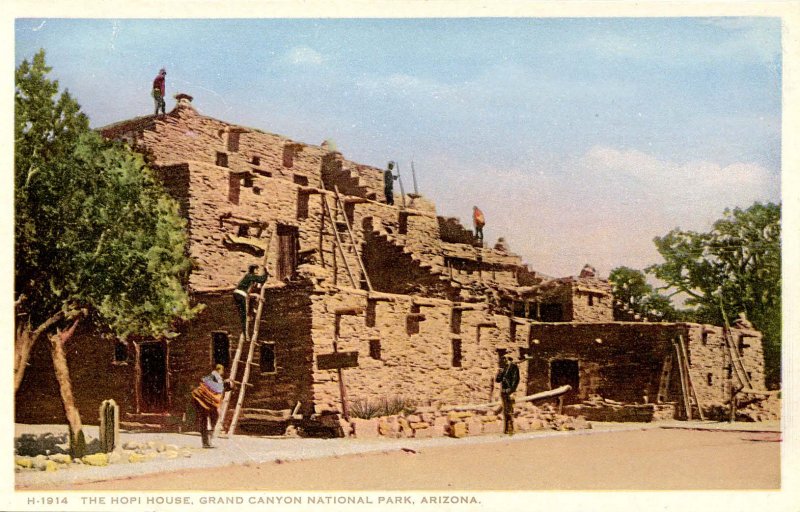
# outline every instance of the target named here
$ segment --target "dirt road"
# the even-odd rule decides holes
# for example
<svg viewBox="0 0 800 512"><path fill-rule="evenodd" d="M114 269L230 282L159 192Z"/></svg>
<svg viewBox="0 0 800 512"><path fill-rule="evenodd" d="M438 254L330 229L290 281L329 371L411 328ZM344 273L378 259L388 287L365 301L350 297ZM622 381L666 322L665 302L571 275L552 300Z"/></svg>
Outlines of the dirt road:
<svg viewBox="0 0 800 512"><path fill-rule="evenodd" d="M512 438L499 442L456 447L425 448L415 453L400 450L374 454L353 455L334 458L209 469L187 470L122 480L72 485L69 490L332 490L347 491L386 490L577 490L776 489L780 487L780 433L759 433L654 429L645 431L612 432L594 435L531 439Z"/></svg>

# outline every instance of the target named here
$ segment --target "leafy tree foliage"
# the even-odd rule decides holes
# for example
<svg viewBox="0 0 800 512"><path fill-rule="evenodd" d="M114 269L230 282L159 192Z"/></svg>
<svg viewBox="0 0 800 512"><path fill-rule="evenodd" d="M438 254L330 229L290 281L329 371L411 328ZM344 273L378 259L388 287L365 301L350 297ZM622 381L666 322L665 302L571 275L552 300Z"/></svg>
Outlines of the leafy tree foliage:
<svg viewBox="0 0 800 512"><path fill-rule="evenodd" d="M65 396L64 386L69 384L63 354L63 347L80 322L96 325L121 338L132 335L167 336L175 320L191 318L198 310L191 306L184 286L191 264L186 255L185 221L179 216L177 203L167 196L141 158L119 143L107 141L89 129L88 120L68 91L58 95L58 82L49 78L43 49L29 62L25 59L16 70L15 109L15 292L17 323L15 346L15 390L19 387L32 344L43 335L51 339L54 362L70 424L76 436L80 429L79 419L70 418L71 389Z"/></svg>
<svg viewBox="0 0 800 512"><path fill-rule="evenodd" d="M653 239L665 263L650 266L645 270L665 282L673 294L682 293L688 295L687 305L697 307L694 320L721 325L725 320L724 315L730 318L743 311L755 327L764 333L765 364L768 384L773 387L780 385L781 309L781 244L780 205L756 203L746 209L725 210L723 218L715 223L711 232L701 233L676 229L664 236Z"/></svg>
<svg viewBox="0 0 800 512"><path fill-rule="evenodd" d="M678 321L682 316L673 306L669 298L660 294L647 282L645 272L623 266L612 270L609 276L609 280L612 285L612 291L615 299L614 308L614 317L618 320L623 320L645 319L651 321Z"/></svg>

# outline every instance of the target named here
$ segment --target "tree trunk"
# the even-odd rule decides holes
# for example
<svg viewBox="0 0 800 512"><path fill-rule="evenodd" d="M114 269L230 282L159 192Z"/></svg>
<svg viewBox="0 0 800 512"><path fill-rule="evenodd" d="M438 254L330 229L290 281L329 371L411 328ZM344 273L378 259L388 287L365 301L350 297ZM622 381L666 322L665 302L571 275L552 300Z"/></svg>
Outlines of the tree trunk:
<svg viewBox="0 0 800 512"><path fill-rule="evenodd" d="M79 321L77 318L67 331L57 333L49 336L51 347L51 352L55 374L58 383L67 421L69 425L70 437L70 456L79 458L85 456L85 439L82 429L82 424L79 412L75 404L68 367L66 354L64 348L66 343L71 337Z"/></svg>
<svg viewBox="0 0 800 512"><path fill-rule="evenodd" d="M15 395L22 381L29 359L32 348L42 334L52 327L64 317L64 313L59 311L44 322L33 331L30 323L18 321L15 333L15 348L14 371ZM70 332L70 336L78 322L76 322Z"/></svg>
<svg viewBox="0 0 800 512"><path fill-rule="evenodd" d="M15 332L14 374L14 387L15 395L19 388L23 379L30 355L32 349L38 337L34 335L29 324L26 323L18 326Z"/></svg>

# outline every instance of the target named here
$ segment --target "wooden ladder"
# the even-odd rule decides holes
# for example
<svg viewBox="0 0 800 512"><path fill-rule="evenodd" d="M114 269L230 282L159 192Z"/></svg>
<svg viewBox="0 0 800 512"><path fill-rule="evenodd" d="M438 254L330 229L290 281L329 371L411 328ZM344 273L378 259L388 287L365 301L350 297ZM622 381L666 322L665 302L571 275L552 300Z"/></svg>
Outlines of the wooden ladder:
<svg viewBox="0 0 800 512"><path fill-rule="evenodd" d="M357 280L345 254L345 244L340 236L338 225L345 225L348 238L348 245L352 250L354 254L368 291L373 291L372 286L358 248L352 228L346 214L342 200L337 186L335 184L333 192L336 210L335 215L332 211L327 199L327 193L322 193L323 222L326 217L330 223L333 232L335 244L340 254L352 286L354 288L361 288L360 284L360 280ZM320 180L323 189L327 191L325 187L324 181ZM335 278L336 268L334 265L334 280ZM321 234L324 227L324 221L321 228ZM337 220L340 216L341 220Z"/></svg>
<svg viewBox="0 0 800 512"><path fill-rule="evenodd" d="M657 403L662 403L667 402L670 380L672 374L673 360L673 354L671 351L666 354L663 365L662 370L657 397L656 399Z"/></svg>
<svg viewBox="0 0 800 512"><path fill-rule="evenodd" d="M258 339L259 328L262 314L266 287L266 281L261 287L259 295L257 310L252 328L253 332L252 336L247 336L250 326L250 295L246 299L246 311L245 330L240 335L236 350L231 365L230 380L240 386L237 400L227 435L231 436L234 434L244 399L247 386L253 386L248 383L251 367L260 365L252 361ZM218 420L214 428L214 437L219 436L225 421L233 392L228 390L225 395L222 403ZM271 244L274 235L274 229L269 229L268 236L262 266L266 268L270 252ZM248 346L246 359L243 363L244 367L241 381L236 381L239 366L244 345Z"/></svg>
<svg viewBox="0 0 800 512"><path fill-rule="evenodd" d="M700 419L705 420L701 404L697 395L695 387L692 380L686 347L682 335L678 335L677 340L673 340L674 346L678 361L678 365L681 387L682 400L687 420L692 420L693 407L696 407Z"/></svg>

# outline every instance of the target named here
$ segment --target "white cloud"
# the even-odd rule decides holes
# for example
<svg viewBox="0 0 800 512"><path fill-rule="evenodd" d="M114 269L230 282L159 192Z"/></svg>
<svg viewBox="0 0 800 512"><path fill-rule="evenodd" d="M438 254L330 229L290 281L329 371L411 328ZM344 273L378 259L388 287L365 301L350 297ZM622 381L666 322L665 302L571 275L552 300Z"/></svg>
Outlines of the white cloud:
<svg viewBox="0 0 800 512"><path fill-rule="evenodd" d="M471 204L479 204L487 215L487 241L492 242L499 236L505 237L514 251L522 255L534 270L557 276L576 274L585 263L591 263L603 274L620 265L641 268L661 260L651 240L676 227L705 231L720 217L725 208L737 206L746 207L756 201L780 201L779 179L757 164L737 163L723 166L713 162L672 162L641 151L594 147L578 158L531 169L478 170L445 172L448 179L438 180L444 188L433 191L440 214L460 216L469 228ZM449 168L458 169L458 164L451 163Z"/></svg>
<svg viewBox="0 0 800 512"><path fill-rule="evenodd" d="M286 61L295 65L301 65L305 64L318 65L323 63L325 59L322 54L307 46L299 46L291 49L286 56Z"/></svg>

